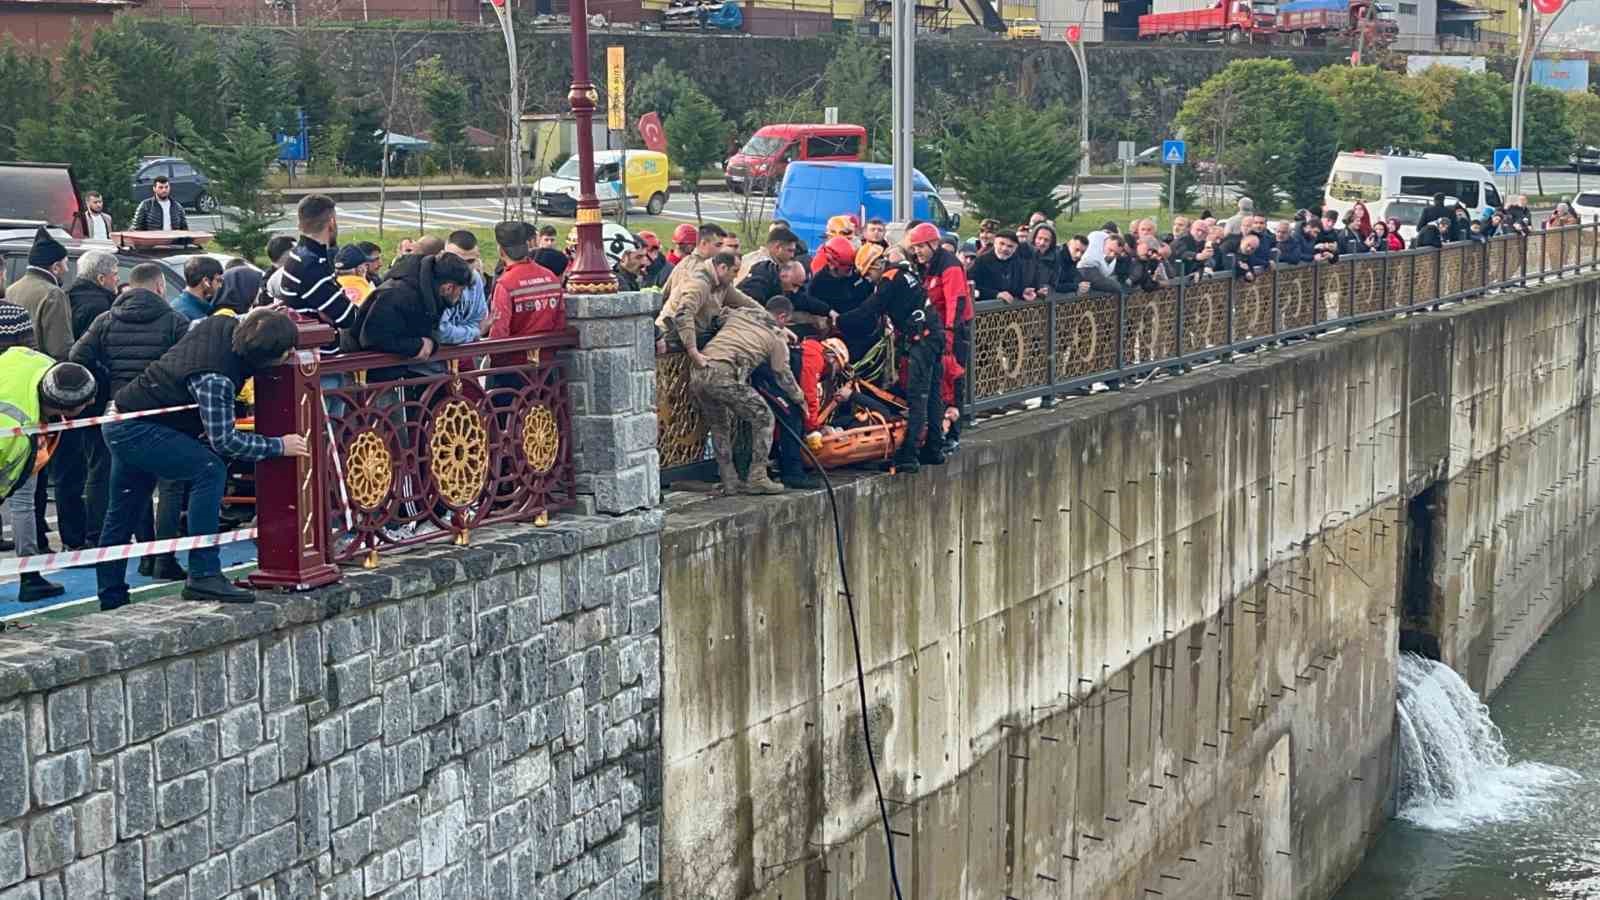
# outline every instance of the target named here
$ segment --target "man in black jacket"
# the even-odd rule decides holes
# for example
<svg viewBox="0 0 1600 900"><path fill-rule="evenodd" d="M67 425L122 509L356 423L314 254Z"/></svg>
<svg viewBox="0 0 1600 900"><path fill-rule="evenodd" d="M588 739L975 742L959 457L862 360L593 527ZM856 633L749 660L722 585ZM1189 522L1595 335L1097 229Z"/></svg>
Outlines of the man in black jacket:
<svg viewBox="0 0 1600 900"><path fill-rule="evenodd" d="M59 532L64 547L70 551L94 546L107 503L106 491L109 474L109 457L97 428L80 428L63 432L50 463L51 479L55 484ZM95 318L110 309L117 281L118 264L114 254L96 249L79 258L76 281L67 289L73 336L84 335ZM99 404L92 404L85 413L96 416L104 410Z"/></svg>
<svg viewBox="0 0 1600 900"><path fill-rule="evenodd" d="M137 208L130 227L134 231L185 231L188 227L185 212L180 202L171 197L171 186L167 176L157 176L152 185L152 196L143 200Z"/></svg>
<svg viewBox="0 0 1600 900"><path fill-rule="evenodd" d="M116 298L109 311L97 317L73 345L69 358L91 370L102 389L98 402L101 406L178 342L190 325L162 296L166 279L160 263L144 263L132 268L128 288ZM185 485L163 479L159 484L161 522L155 522L148 492L140 500L142 507L134 525L137 541L178 537ZM188 576L173 553L140 558L139 574L159 580L182 581ZM100 506L94 523L98 532L106 514L106 506ZM110 452L104 454L107 484L109 479Z"/></svg>
<svg viewBox="0 0 1600 900"><path fill-rule="evenodd" d="M975 287L977 301L998 300L1010 303L1019 300L1032 300L1036 293L1031 281L1031 268L1018 253L1019 245L1010 231L997 232L992 247L980 253L971 270L970 277Z"/></svg>
<svg viewBox="0 0 1600 900"><path fill-rule="evenodd" d="M240 431L235 428L234 404L237 391L254 372L288 361L298 334L289 317L275 309L256 309L243 318L211 316L195 325L182 339L113 397L119 412L142 412L195 403L192 409L107 423L101 427L114 459L111 498L101 537L107 547L130 540L144 499L159 477L190 484L189 532L192 537L217 533L226 474L225 458L254 461L277 456L310 456L307 439L297 434L274 437ZM255 594L232 585L221 573L220 556L216 546L189 551L190 572L182 597L197 602L251 602ZM129 600L124 559L97 565L97 586L102 610L122 606Z"/></svg>
<svg viewBox="0 0 1600 900"><path fill-rule="evenodd" d="M787 228L779 226L769 231L765 245L765 258L752 264L737 288L753 299L764 304L771 298L784 292L780 274L785 265L794 259L799 238Z"/></svg>
<svg viewBox="0 0 1600 900"><path fill-rule="evenodd" d="M416 360L427 360L436 348L433 336L445 310L456 303L472 279L472 271L465 261L453 254L441 253L433 256L414 254L402 258L389 271L385 279L359 309L344 342L344 348L388 353Z"/></svg>

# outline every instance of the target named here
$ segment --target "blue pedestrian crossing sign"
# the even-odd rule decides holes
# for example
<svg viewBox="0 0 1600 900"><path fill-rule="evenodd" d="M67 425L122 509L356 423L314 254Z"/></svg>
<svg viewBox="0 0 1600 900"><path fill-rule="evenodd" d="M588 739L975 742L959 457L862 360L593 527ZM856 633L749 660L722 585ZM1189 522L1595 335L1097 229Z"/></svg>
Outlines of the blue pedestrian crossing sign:
<svg viewBox="0 0 1600 900"><path fill-rule="evenodd" d="M1162 142L1161 158L1164 165L1184 165L1186 161L1186 142L1182 140L1166 140Z"/></svg>
<svg viewBox="0 0 1600 900"><path fill-rule="evenodd" d="M1493 151L1493 167L1495 175L1500 176L1518 175L1521 171L1521 150L1516 148L1498 148Z"/></svg>

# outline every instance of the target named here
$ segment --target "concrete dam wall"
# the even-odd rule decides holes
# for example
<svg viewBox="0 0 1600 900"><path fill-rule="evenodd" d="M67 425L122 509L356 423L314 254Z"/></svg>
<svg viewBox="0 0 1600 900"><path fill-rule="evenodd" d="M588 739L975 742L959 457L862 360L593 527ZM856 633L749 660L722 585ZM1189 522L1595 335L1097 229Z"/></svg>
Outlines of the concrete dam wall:
<svg viewBox="0 0 1600 900"><path fill-rule="evenodd" d="M904 897L925 898L1329 897L1388 816L1393 790L1395 667L1402 644L1444 659L1487 693L1596 577L1597 443L1592 416L1600 279L1509 292L1500 298L1326 336L1121 392L1081 399L976 429L949 465L907 477L856 477L837 490L870 712ZM663 621L661 886L666 897L848 898L890 897L885 837L863 742L851 625L833 553L834 531L825 493L770 500L715 501L672 510L661 537Z"/></svg>

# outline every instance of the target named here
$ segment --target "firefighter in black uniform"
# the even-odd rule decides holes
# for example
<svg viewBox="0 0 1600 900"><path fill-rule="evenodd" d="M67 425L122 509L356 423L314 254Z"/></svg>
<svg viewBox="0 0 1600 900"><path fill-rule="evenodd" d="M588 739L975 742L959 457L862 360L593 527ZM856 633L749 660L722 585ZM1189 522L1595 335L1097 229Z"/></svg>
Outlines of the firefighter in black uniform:
<svg viewBox="0 0 1600 900"><path fill-rule="evenodd" d="M921 464L938 465L946 461L941 450L944 408L939 388L945 343L942 322L929 303L917 265L910 261L904 248L894 246L885 252L876 245L864 245L856 260L866 278L874 283L875 291L858 312L887 316L895 329L900 354L907 362L906 398L908 405L906 435L892 462L899 472L917 472Z"/></svg>

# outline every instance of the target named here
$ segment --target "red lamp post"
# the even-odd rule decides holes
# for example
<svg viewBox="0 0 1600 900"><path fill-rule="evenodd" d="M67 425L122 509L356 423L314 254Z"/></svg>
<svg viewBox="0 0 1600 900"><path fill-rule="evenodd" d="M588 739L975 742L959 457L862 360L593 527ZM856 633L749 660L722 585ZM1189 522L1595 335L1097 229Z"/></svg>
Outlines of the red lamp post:
<svg viewBox="0 0 1600 900"><path fill-rule="evenodd" d="M590 80L587 23L587 0L572 0L569 7L574 80L570 88L569 97L577 131L580 190L576 211L577 246L573 269L567 280L567 292L586 294L615 293L619 283L609 268L602 246L602 219L594 181L594 156L592 124L598 94Z"/></svg>

